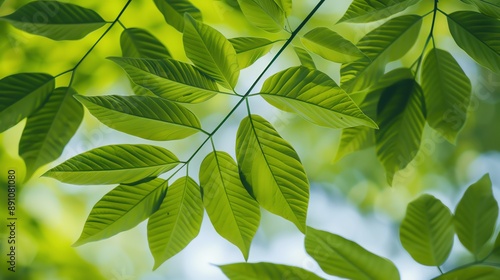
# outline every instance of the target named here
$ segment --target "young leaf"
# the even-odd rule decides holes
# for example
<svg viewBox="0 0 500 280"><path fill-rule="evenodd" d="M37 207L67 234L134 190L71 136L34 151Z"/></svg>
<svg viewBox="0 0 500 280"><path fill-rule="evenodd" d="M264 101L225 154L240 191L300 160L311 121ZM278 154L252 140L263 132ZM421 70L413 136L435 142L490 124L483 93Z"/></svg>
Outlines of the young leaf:
<svg viewBox="0 0 500 280"><path fill-rule="evenodd" d="M347 22L364 23L374 21L381 19L386 18L402 11L412 5L416 4L420 0L379 0L375 1L365 0L354 0L351 4L346 12L339 22Z"/></svg>
<svg viewBox="0 0 500 280"><path fill-rule="evenodd" d="M129 144L121 144L119 145L110 145L96 148L76 156L53 168L44 174L43 176L51 177L65 183L82 185L128 183L133 183L143 179L155 177L173 168L178 165L179 161L176 156L169 151L161 147L142 144L135 145Z"/></svg>
<svg viewBox="0 0 500 280"><path fill-rule="evenodd" d="M122 132L146 139L162 141L182 139L201 131L201 125L196 115L183 106L161 98L145 96L122 96L112 95L87 97L79 95L75 96L89 111L93 115L104 124L112 128Z"/></svg>
<svg viewBox="0 0 500 280"><path fill-rule="evenodd" d="M457 235L462 244L473 254L477 256L483 247L493 234L495 227L499 209L497 202L494 197L492 191L492 184L488 173L479 180L468 188L459 202L455 211L455 218L454 223Z"/></svg>
<svg viewBox="0 0 500 280"><path fill-rule="evenodd" d="M72 96L77 93L73 88L57 88L53 92L49 99L41 109L28 118L27 123L23 131L19 145L19 155L24 159L26 166L26 178L30 178L35 171L40 167L57 159L62 153L64 148L76 132L83 119L84 112L82 106Z"/></svg>
<svg viewBox="0 0 500 280"><path fill-rule="evenodd" d="M35 1L26 4L11 14L6 16L0 17L0 19L9 22L15 27L29 33L43 36L55 40L77 40L82 38L91 32L103 26L107 22L98 14L92 10L69 3L54 1Z"/></svg>
<svg viewBox="0 0 500 280"><path fill-rule="evenodd" d="M279 264L260 262L262 263L237 263L218 266L230 280L274 280L278 279L289 280L322 280L324 279L316 275L311 272L298 267Z"/></svg>
<svg viewBox="0 0 500 280"><path fill-rule="evenodd" d="M238 247L247 260L251 242L258 228L260 221L260 209L258 204L249 194L242 184L238 171L238 167L230 155L224 152L216 151L206 156L201 165L199 177L201 186L203 190L203 201L209 217L217 232L223 237Z"/></svg>
<svg viewBox="0 0 500 280"><path fill-rule="evenodd" d="M463 2L474 5L478 8L480 12L491 17L495 18L500 19L500 1L496 0L462 0Z"/></svg>
<svg viewBox="0 0 500 280"><path fill-rule="evenodd" d="M163 15L167 23L177 29L178 31L183 32L184 28L184 16L186 13L190 15L197 20L202 21L202 15L199 9L194 6L189 0L154 0L155 3L158 9Z"/></svg>
<svg viewBox="0 0 500 280"><path fill-rule="evenodd" d="M292 146L282 138L269 122L257 115L252 115L243 119L237 132L236 147L237 160L243 180L248 184L260 205L267 210L292 222L304 233L307 227L305 227L309 196L309 182L299 158Z"/></svg>
<svg viewBox="0 0 500 280"><path fill-rule="evenodd" d="M356 243L334 234L308 227L305 239L305 247L308 254L318 263L322 270L331 275L349 279L400 280L399 272L393 263L389 260L376 255L368 251Z"/></svg>
<svg viewBox="0 0 500 280"><path fill-rule="evenodd" d="M387 180L390 185L396 172L405 168L408 164L414 158L420 147L421 138L425 123L425 113L424 98L420 87L413 79L406 79L398 82L384 90L381 94L377 109L377 121L380 129L375 131L377 156L384 166L386 171Z"/></svg>
<svg viewBox="0 0 500 280"><path fill-rule="evenodd" d="M401 58L415 43L419 33L422 22L422 17L415 15L403 15L389 20L363 37L356 45L367 57L347 64L343 64L341 68L341 80L342 86L346 91L351 92L359 91L370 86L382 76L384 72L385 66L388 62Z"/></svg>
<svg viewBox="0 0 500 280"><path fill-rule="evenodd" d="M305 51L305 49L298 47L294 47L294 50L298 57L302 66L312 69L316 69L316 66L313 59L306 49Z"/></svg>
<svg viewBox="0 0 500 280"><path fill-rule="evenodd" d="M454 235L453 224L453 217L450 211L441 201L430 195L425 194L408 204L405 216L400 227L400 237L402 245L416 261L424 265L431 266L439 266L446 260L452 248Z"/></svg>
<svg viewBox="0 0 500 280"><path fill-rule="evenodd" d="M189 64L169 59L151 59L129 58L111 57L109 59L121 66L127 73L134 83L151 91L156 95L168 100L177 102L196 103L205 101L213 97L218 91L218 87L214 80L208 77Z"/></svg>
<svg viewBox="0 0 500 280"><path fill-rule="evenodd" d="M18 123L23 119L31 115L42 106L54 89L55 85L54 77L48 74L36 73L19 73L0 79L0 133L12 127Z"/></svg>
<svg viewBox="0 0 500 280"><path fill-rule="evenodd" d="M265 55L271 50L272 46L276 41L274 42L264 38L250 37L239 37L229 39L229 41L233 46L236 52L240 69L243 69L251 65L260 58Z"/></svg>
<svg viewBox="0 0 500 280"><path fill-rule="evenodd" d="M292 11L292 0L274 0L276 3L284 13L287 18L291 13Z"/></svg>
<svg viewBox="0 0 500 280"><path fill-rule="evenodd" d="M353 152L365 149L371 147L375 145L375 133L373 129L365 126L357 126L359 127L346 128L342 130L339 146L337 152L335 161L338 161L347 155Z"/></svg>
<svg viewBox="0 0 500 280"><path fill-rule="evenodd" d="M198 67L204 72L218 82L227 89L234 89L237 83L239 75L239 69L238 60L235 49L232 45L219 31L209 26L197 21L186 13L185 18L185 27L183 37L184 45L187 57Z"/></svg>
<svg viewBox="0 0 500 280"><path fill-rule="evenodd" d="M496 19L475 12L467 11L459 11L447 15L448 19L448 24L451 34L458 46L462 49L477 62L487 68L497 73L500 73L500 38L497 36L500 32L500 22Z"/></svg>
<svg viewBox="0 0 500 280"><path fill-rule="evenodd" d="M120 42L123 57L127 57L144 58L154 59L171 58L170 54L166 47L153 35L146 30L139 28L128 28L121 33Z"/></svg>
<svg viewBox="0 0 500 280"><path fill-rule="evenodd" d="M281 2L281 0L238 0L241 9L246 18L255 26L269 32L276 33L282 31L284 27L285 17L285 11L281 6L277 4L278 1Z"/></svg>
<svg viewBox="0 0 500 280"><path fill-rule="evenodd" d="M301 66L289 68L270 77L265 81L260 94L264 99L272 105L282 110L297 113L309 121L322 126L337 128L342 128L363 125L375 128L378 126L372 120L365 115L352 100L347 93L342 90L330 77L320 71Z"/></svg>
<svg viewBox="0 0 500 280"><path fill-rule="evenodd" d="M487 265L481 264L475 264L477 265L466 266L462 268L456 269L449 272L443 274L433 279L434 280L491 280L500 279L500 268L496 266Z"/></svg>
<svg viewBox="0 0 500 280"><path fill-rule="evenodd" d="M470 81L452 55L446 51L439 49L433 48L425 58L422 70L422 86L425 98L426 108L428 114L427 119L430 126L438 131L451 143L455 143L457 135L465 123L471 92L471 86Z"/></svg>
<svg viewBox="0 0 500 280"><path fill-rule="evenodd" d="M203 203L201 197L200 188L194 180L189 177L182 177L173 183L168 189L168 191L160 207L149 219L147 227L149 248L155 260L154 269L158 268L161 264L181 251L197 236L200 230L203 217Z"/></svg>
<svg viewBox="0 0 500 280"><path fill-rule="evenodd" d="M333 62L346 63L354 61L366 56L352 43L337 33L325 27L318 27L305 34L301 39L302 42L306 48L324 58Z"/></svg>
<svg viewBox="0 0 500 280"><path fill-rule="evenodd" d="M123 184L118 186L106 194L95 204L88 217L81 235L73 246L78 246L89 242L96 241L110 237L134 227L146 219L158 209L167 191L168 182L162 179L156 178L156 179L143 183L128 185Z"/></svg>

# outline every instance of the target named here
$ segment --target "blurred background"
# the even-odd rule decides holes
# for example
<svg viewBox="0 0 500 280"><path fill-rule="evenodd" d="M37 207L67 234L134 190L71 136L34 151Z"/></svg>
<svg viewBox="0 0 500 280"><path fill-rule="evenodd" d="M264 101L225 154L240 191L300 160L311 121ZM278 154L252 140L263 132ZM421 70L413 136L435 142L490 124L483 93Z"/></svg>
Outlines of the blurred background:
<svg viewBox="0 0 500 280"><path fill-rule="evenodd" d="M398 228L408 203L424 192L432 194L443 201L452 211L467 186L489 172L493 181L495 197L500 199L500 77L474 63L453 41L448 32L445 16L438 14L435 30L436 43L441 48L448 49L456 57L473 84L473 96L469 107L467 122L455 145L450 144L427 127L422 141L423 149L406 169L396 176L394 186L387 185L383 168L377 159L373 148L357 152L335 161L341 131L315 126L294 115L278 111L256 96L251 98L252 113L259 114L271 121L280 134L297 150L311 182L311 193L307 225L335 233L352 240L371 251L392 260L399 269L403 279L428 279L439 274L438 268L419 265L403 250L398 237ZM15 169L18 176L17 203L18 230L17 273L8 273L2 256L0 279L108 279L112 280L201 279L226 279L216 265L245 261L238 249L217 235L206 215L199 235L186 249L152 272L153 260L148 248L145 222L133 229L108 239L76 247L71 246L78 238L92 206L114 186L79 186L63 184L48 178L39 178L44 171L75 155L99 146L122 143L148 143L169 148L182 160L187 159L203 140L203 135L196 135L182 141L158 142L144 140L115 131L103 125L86 112L83 124L57 161L40 169L31 179L24 178L25 165L18 155L18 145L25 121L0 135L0 174L7 174L8 169ZM43 72L56 75L73 67L106 29L101 28L79 41L54 41L17 30L4 22L0 22L0 78L19 72ZM262 221L251 248L249 262L265 261L299 266L331 280L305 252L302 235L293 224L263 210ZM77 71L74 86L79 93L85 95L132 94L126 74L105 57L120 56L119 38L122 28L117 24L100 43ZM270 34L255 28L244 19L232 0L192 0L202 12L205 22L222 32L226 37L253 36L274 39L286 38L287 34ZM153 2L135 0L121 18L125 26L146 28L165 44L175 59L186 61L180 33L166 24ZM327 1L300 34L318 26L327 26L355 42L381 22L366 24L335 24L350 4L349 0ZM205 130L210 131L220 122L238 101L237 97L222 95L203 103L189 106L200 118ZM240 121L247 113L241 107L215 136L216 148L234 155L235 134ZM109 22L114 19L126 1L72 0L74 4L93 9ZM279 43L269 54L241 73L237 91L244 93L280 48ZM413 49L399 61L389 64L387 69L411 65L421 52L430 27L430 17L426 17L419 40ZM318 1L312 0L296 0L289 22L292 27L298 26ZM443 267L444 271L473 259L456 239L451 256ZM288 48L264 77L300 63L292 48ZM328 74L338 83L340 65L325 61L313 55L318 68ZM0 177L0 219L6 222L6 175ZM0 16L9 14L29 1L7 0L0 7ZM197 180L199 164L211 148L205 147L190 166L189 174ZM422 15L431 10L433 1L424 0L406 11ZM440 8L448 12L470 7L458 0L440 4ZM6 227L1 225L1 256L6 254ZM57 79L57 86L67 86L70 76L64 75ZM301 46L300 40L294 40L294 45Z"/></svg>

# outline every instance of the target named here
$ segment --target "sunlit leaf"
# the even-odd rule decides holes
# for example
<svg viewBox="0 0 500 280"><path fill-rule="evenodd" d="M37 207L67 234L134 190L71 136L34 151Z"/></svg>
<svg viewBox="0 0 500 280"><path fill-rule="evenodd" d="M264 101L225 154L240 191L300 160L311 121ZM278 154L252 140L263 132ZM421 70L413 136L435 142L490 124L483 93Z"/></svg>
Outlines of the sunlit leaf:
<svg viewBox="0 0 500 280"><path fill-rule="evenodd" d="M134 227L146 219L158 209L166 193L168 184L165 180L158 178L147 182L131 185L119 185L105 195L95 204L88 217L81 235L74 245L76 246L95 241L107 238Z"/></svg>
<svg viewBox="0 0 500 280"><path fill-rule="evenodd" d="M292 0L274 0L276 3L284 13L286 15L284 16L289 16L291 14L293 5L292 2Z"/></svg>
<svg viewBox="0 0 500 280"><path fill-rule="evenodd" d="M300 66L289 68L270 77L265 81L260 94L264 99L272 105L282 110L297 113L309 121L322 126L337 128L342 128L363 125L376 128L376 124L362 112L352 100L347 93L342 90L330 77L320 71Z"/></svg>
<svg viewBox="0 0 500 280"><path fill-rule="evenodd" d="M203 203L201 197L200 188L194 180L189 177L182 177L176 181L169 187L166 195L159 209L149 218L148 225L148 237L149 247L155 260L154 269L158 268L161 264L181 251L197 236L200 230L203 217Z"/></svg>
<svg viewBox="0 0 500 280"><path fill-rule="evenodd" d="M239 75L239 69L238 60L235 49L229 41L217 30L209 26L197 21L186 13L185 18L185 27L183 39L186 55L195 65L226 88L233 90L237 83Z"/></svg>
<svg viewBox="0 0 500 280"><path fill-rule="evenodd" d="M301 63L302 66L312 69L316 69L316 66L313 59L309 53L308 52L308 51L300 47L294 47L294 50Z"/></svg>
<svg viewBox="0 0 500 280"><path fill-rule="evenodd" d="M354 44L335 32L325 27L318 27L305 34L301 39L302 42L306 48L324 58L331 61L341 63L346 63L354 61L366 56L354 45Z"/></svg>
<svg viewBox="0 0 500 280"><path fill-rule="evenodd" d="M370 86L382 76L387 63L400 58L407 53L417 40L422 22L422 17L415 15L405 15L391 19L372 31L365 35L356 45L367 57L347 64L343 64L341 68L341 82L344 89L349 92L353 92L361 90Z"/></svg>
<svg viewBox="0 0 500 280"><path fill-rule="evenodd" d="M85 185L100 184L133 183L146 178L151 178L168 171L178 165L179 161L176 156L169 151L161 147L142 144L133 145L131 144L122 144L118 145L110 145L96 148L71 158L63 163L46 172L44 176L51 177L63 182L73 184Z"/></svg>
<svg viewBox="0 0 500 280"><path fill-rule="evenodd" d="M462 49L477 62L482 65L497 73L500 73L500 37L496 35L500 34L500 22L496 19L475 12L467 11L461 11L448 14L448 24L451 34L458 46Z"/></svg>
<svg viewBox="0 0 500 280"><path fill-rule="evenodd" d="M298 267L279 264L260 262L262 263L237 263L218 266L230 280L274 280L278 279L283 280L320 280L324 279L316 275L311 272Z"/></svg>
<svg viewBox="0 0 500 280"><path fill-rule="evenodd" d="M251 65L260 58L265 55L271 50L272 46L275 42L264 38L252 37L238 37L229 39L229 41L233 46L236 52L240 69L243 69Z"/></svg>
<svg viewBox="0 0 500 280"><path fill-rule="evenodd" d="M377 122L380 128L375 131L377 156L384 166L388 183L391 185L394 176L396 172L406 167L415 156L419 149L423 130L425 125L425 111L424 98L420 86L412 79L400 81L385 89L381 94L377 109Z"/></svg>
<svg viewBox="0 0 500 280"><path fill-rule="evenodd" d="M308 254L318 263L322 270L331 275L349 279L398 280L400 279L398 270L392 262L368 251L356 243L334 234L308 227L305 239L305 247Z"/></svg>
<svg viewBox="0 0 500 280"><path fill-rule="evenodd" d="M218 91L218 87L214 80L208 77L189 64L169 59L152 59L130 58L111 57L110 59L122 67L127 73L134 83L151 91L156 95L168 100L179 102L196 103L207 100L214 96Z"/></svg>
<svg viewBox="0 0 500 280"><path fill-rule="evenodd" d="M218 151L206 156L200 167L200 184L203 190L203 201L209 217L217 232L223 237L238 247L247 260L251 242L256 232L260 222L260 209L258 203L249 194L241 182L238 171L238 167L230 155L224 152Z"/></svg>
<svg viewBox="0 0 500 280"><path fill-rule="evenodd" d="M446 260L452 248L454 235L453 224L453 217L450 211L441 201L430 195L425 194L408 204L405 216L400 227L400 237L402 245L416 261L424 265L433 266L439 266Z"/></svg>
<svg viewBox="0 0 500 280"><path fill-rule="evenodd" d="M158 97L140 96L120 96L116 95L96 96L91 96L87 97L79 95L75 96L89 111L93 115L104 124L114 129L142 138L161 141L182 139L201 131L201 125L197 117L190 111L186 108L178 104Z"/></svg>
<svg viewBox="0 0 500 280"><path fill-rule="evenodd" d="M19 154L24 159L27 169L26 178L28 178L40 167L57 159L62 153L65 147L76 132L83 118L84 113L82 107L72 96L78 93L72 88L56 88L50 97L43 107L28 118L27 123L22 134L19 146Z"/></svg>
<svg viewBox="0 0 500 280"><path fill-rule="evenodd" d="M243 180L249 185L254 196L263 208L292 222L304 233L307 227L305 227L309 197L309 183L303 167L297 154L290 144L281 137L268 121L257 115L252 115L243 119L237 132L236 147L237 160Z"/></svg>
<svg viewBox="0 0 500 280"><path fill-rule="evenodd" d="M17 28L26 32L47 37L54 40L77 40L83 38L89 33L103 26L106 22L95 11L69 3L54 1L33 1L23 6L11 14L0 18L0 19L8 22Z"/></svg>
<svg viewBox="0 0 500 280"><path fill-rule="evenodd" d="M335 162L341 159L347 155L353 152L365 149L371 147L375 145L375 133L373 129L365 126L357 126L359 127L346 128L342 130L339 146L337 152Z"/></svg>
<svg viewBox="0 0 500 280"><path fill-rule="evenodd" d="M154 0L155 3L158 9L163 15L167 23L177 29L178 31L183 32L184 28L184 14L188 14L197 20L202 20L202 15L199 9L194 6L190 1L186 0Z"/></svg>
<svg viewBox="0 0 500 280"><path fill-rule="evenodd" d="M455 217L454 224L457 235L462 244L472 253L477 256L483 247L493 234L495 227L499 209L497 202L494 197L492 191L492 184L488 173L479 180L468 188L459 202L455 211Z"/></svg>
<svg viewBox="0 0 500 280"><path fill-rule="evenodd" d="M152 59L171 58L170 54L166 47L153 35L145 29L137 28L128 28L121 33L120 42L123 57L148 58Z"/></svg>
<svg viewBox="0 0 500 280"><path fill-rule="evenodd" d="M282 0L238 0L238 2L242 11L245 16L253 25L266 31L274 33L282 31L284 27L285 17L285 9L287 9L284 2L279 4L276 2L282 2Z"/></svg>
<svg viewBox="0 0 500 280"><path fill-rule="evenodd" d="M478 265L473 265L453 270L437 277L432 280L491 280L500 279L500 267L480 264L476 264Z"/></svg>
<svg viewBox="0 0 500 280"><path fill-rule="evenodd" d="M55 85L54 77L48 74L36 73L21 73L5 77L0 80L0 133L12 127L25 118L31 115L42 106L54 89Z"/></svg>
<svg viewBox="0 0 500 280"><path fill-rule="evenodd" d="M495 18L500 19L500 1L496 0L461 0L466 3L471 4L477 7L481 13Z"/></svg>
<svg viewBox="0 0 500 280"><path fill-rule="evenodd" d="M348 9L344 15L339 21L340 22L348 21L349 22L364 23L381 19L386 18L400 12L404 10L410 6L416 4L420 0L379 0L375 1L367 0L354 0L351 4Z"/></svg>

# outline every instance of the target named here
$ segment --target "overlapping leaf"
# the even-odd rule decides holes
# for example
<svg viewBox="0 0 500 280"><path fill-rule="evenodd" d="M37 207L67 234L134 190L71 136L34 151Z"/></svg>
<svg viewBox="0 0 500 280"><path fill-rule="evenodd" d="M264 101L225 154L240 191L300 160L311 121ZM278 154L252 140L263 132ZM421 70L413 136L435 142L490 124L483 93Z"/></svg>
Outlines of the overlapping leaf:
<svg viewBox="0 0 500 280"><path fill-rule="evenodd" d="M348 9L344 15L339 21L340 22L348 21L349 22L364 23L381 19L386 18L404 10L410 6L416 4L420 0L379 0L375 1L365 0L354 0L351 4Z"/></svg>
<svg viewBox="0 0 500 280"><path fill-rule="evenodd" d="M400 279L398 270L392 262L368 251L356 243L334 234L308 227L305 239L305 246L307 253L313 257L318 263L322 270L331 275L349 279L398 280Z"/></svg>
<svg viewBox="0 0 500 280"><path fill-rule="evenodd" d="M269 32L276 33L282 31L284 27L285 17L286 16L285 12L290 9L286 7L288 7L287 1L277 0L238 0L241 9L246 18L255 26Z"/></svg>
<svg viewBox="0 0 500 280"><path fill-rule="evenodd" d="M478 264L476 265L468 266L451 271L432 279L435 280L492 280L500 278L500 268L496 266Z"/></svg>
<svg viewBox="0 0 500 280"><path fill-rule="evenodd" d="M242 178L249 187L254 196L263 208L292 222L304 233L307 227L305 227L309 196L309 183L303 167L298 156L292 146L279 135L269 122L257 115L252 115L243 119L237 132L236 147L236 154Z"/></svg>
<svg viewBox="0 0 500 280"><path fill-rule="evenodd" d="M133 145L131 144L122 144L118 145L110 145L96 148L71 158L63 163L49 170L44 176L51 177L66 183L84 185L101 184L132 183L137 182L145 178L151 178L168 171L178 165L179 161L176 156L169 151L161 147L142 144Z"/></svg>
<svg viewBox="0 0 500 280"><path fill-rule="evenodd" d="M120 44L122 52L122 56L124 57L147 58L154 59L171 58L170 54L167 48L153 35L148 31L144 29L138 28L128 28L123 31L120 38Z"/></svg>
<svg viewBox="0 0 500 280"><path fill-rule="evenodd" d="M108 238L116 234L134 227L154 213L159 207L167 191L168 182L158 178L147 182L131 185L121 184L106 194L95 204L88 217L81 235L75 243L76 246L90 242Z"/></svg>
<svg viewBox="0 0 500 280"><path fill-rule="evenodd" d="M229 39L229 41L233 46L236 52L240 69L243 69L251 65L260 58L265 55L271 50L272 46L275 42L269 40L264 38L252 37L238 37Z"/></svg>
<svg viewBox="0 0 500 280"><path fill-rule="evenodd" d="M184 14L188 14L197 20L202 20L202 15L199 9L195 6L188 0L154 0L155 3L158 9L163 15L167 23L177 29L178 31L183 32L184 28Z"/></svg>
<svg viewBox="0 0 500 280"><path fill-rule="evenodd" d="M357 126L359 127L346 128L342 130L340 141L335 160L337 161L341 159L345 156L355 151L356 151L371 147L375 145L375 133L373 129L365 126Z"/></svg>
<svg viewBox="0 0 500 280"><path fill-rule="evenodd" d="M262 262L260 263L237 263L218 266L230 280L272 280L281 279L286 280L320 280L324 279L316 275L311 272L298 267L271 263Z"/></svg>
<svg viewBox="0 0 500 280"><path fill-rule="evenodd" d="M316 66L313 59L309 53L308 52L308 51L300 47L294 47L294 50L298 57L302 66L312 69L316 69Z"/></svg>
<svg viewBox="0 0 500 280"><path fill-rule="evenodd" d="M64 148L76 132L83 118L84 113L81 105L72 96L77 93L73 88L56 88L48 100L41 109L28 118L27 123L22 134L19 146L19 153L25 162L26 166L26 178L28 178L40 167L57 159L62 153Z"/></svg>
<svg viewBox="0 0 500 280"><path fill-rule="evenodd" d="M293 5L292 0L274 0L278 6L282 9L286 17L287 15L287 17L291 14Z"/></svg>
<svg viewBox="0 0 500 280"><path fill-rule="evenodd" d="M371 127L377 127L375 123L363 113L347 94L327 75L317 70L301 66L289 68L270 77L265 81L260 94L267 102L276 107L283 110L296 113L308 120L319 125L336 128L342 128L363 125Z"/></svg>
<svg viewBox="0 0 500 280"><path fill-rule="evenodd" d="M149 218L148 225L148 237L149 247L155 260L154 269L158 268L161 264L184 249L199 233L203 217L203 203L201 197L200 188L192 178L188 177L182 177L173 183L168 189L168 191L159 209Z"/></svg>
<svg viewBox="0 0 500 280"><path fill-rule="evenodd" d="M55 85L54 77L50 75L41 73L20 73L5 77L0 80L0 133L12 127L18 123L23 119L31 115L42 106L54 89Z"/></svg>
<svg viewBox="0 0 500 280"><path fill-rule="evenodd" d="M463 2L471 4L477 7L481 13L495 18L500 19L500 1L496 0L462 0Z"/></svg>
<svg viewBox="0 0 500 280"><path fill-rule="evenodd" d="M224 152L217 151L209 154L203 161L200 168L200 184L203 190L203 201L209 217L217 232L223 237L238 247L247 260L251 242L256 232L260 222L260 209L258 204L249 194L241 182L238 171L238 167L230 155Z"/></svg>
<svg viewBox="0 0 500 280"><path fill-rule="evenodd" d="M416 261L424 265L433 266L439 266L446 260L452 248L454 235L453 224L453 217L450 211L441 201L430 195L425 194L408 204L405 216L400 227L400 237L402 245Z"/></svg>
<svg viewBox="0 0 500 280"><path fill-rule="evenodd" d="M13 26L26 32L47 37L54 40L77 40L83 38L89 33L103 26L106 22L95 11L69 3L54 1L35 1L26 4L11 14L0 18L0 19L11 23Z"/></svg>
<svg viewBox="0 0 500 280"><path fill-rule="evenodd" d="M195 103L207 100L214 96L218 91L218 87L214 80L206 76L198 70L189 64L169 59L151 59L129 58L111 57L110 59L121 66L127 73L134 83L151 91L156 95L168 100L179 102Z"/></svg>
<svg viewBox="0 0 500 280"><path fill-rule="evenodd" d="M123 96L111 95L86 97L81 95L76 97L89 111L93 115L104 124L114 129L139 137L151 140L165 141L170 140L182 139L201 131L201 125L197 117L190 111L186 108L178 104L158 97L140 96Z"/></svg>

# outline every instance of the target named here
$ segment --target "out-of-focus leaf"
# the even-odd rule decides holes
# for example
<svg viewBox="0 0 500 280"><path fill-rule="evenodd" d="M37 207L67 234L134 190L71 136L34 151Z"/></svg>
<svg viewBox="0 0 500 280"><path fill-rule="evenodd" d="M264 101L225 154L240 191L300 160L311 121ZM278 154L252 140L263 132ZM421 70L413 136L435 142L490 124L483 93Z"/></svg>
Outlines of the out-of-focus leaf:
<svg viewBox="0 0 500 280"><path fill-rule="evenodd" d="M466 3L471 4L477 7L481 13L495 18L500 19L500 1L496 0L461 0Z"/></svg>
<svg viewBox="0 0 500 280"><path fill-rule="evenodd" d="M255 26L269 32L276 33L282 31L284 27L285 17L285 6L278 5L277 2L282 0L238 0L241 9L246 18Z"/></svg>
<svg viewBox="0 0 500 280"><path fill-rule="evenodd" d="M456 269L432 279L435 280L491 280L500 279L500 268L496 266L485 265L481 264L469 266L462 268Z"/></svg>
<svg viewBox="0 0 500 280"><path fill-rule="evenodd" d="M322 280L324 279L302 268L279 264L260 262L262 263L237 263L218 266L230 280L274 280L278 279L283 280Z"/></svg>
<svg viewBox="0 0 500 280"><path fill-rule="evenodd" d="M274 0L278 6L282 9L286 17L287 17L291 14L293 5L292 2L292 0Z"/></svg>
<svg viewBox="0 0 500 280"><path fill-rule="evenodd" d="M124 57L147 58L154 59L171 58L170 54L166 47L156 37L146 30L139 28L128 28L123 31L120 38L120 44L122 52L122 56Z"/></svg>
<svg viewBox="0 0 500 280"><path fill-rule="evenodd" d="M346 22L364 23L381 19L386 18L400 12L404 10L410 6L416 4L420 0L379 0L375 1L367 0L354 0L351 4L346 12L339 22L348 21Z"/></svg>
<svg viewBox="0 0 500 280"><path fill-rule="evenodd" d="M347 155L353 152L369 148L375 145L375 133L373 129L369 127L363 126L357 126L359 127L346 128L342 130L339 146L337 152L335 161L338 161Z"/></svg>
<svg viewBox="0 0 500 280"><path fill-rule="evenodd" d="M300 47L294 47L294 50L301 63L302 66L312 69L316 69L316 66L313 59L309 53L308 52L308 51Z"/></svg>
<svg viewBox="0 0 500 280"><path fill-rule="evenodd" d="M260 58L265 55L271 50L272 46L275 42L264 38L252 37L238 37L229 39L229 41L233 46L236 52L240 69L243 69L251 65Z"/></svg>
<svg viewBox="0 0 500 280"><path fill-rule="evenodd" d="M163 15L167 23L177 29L178 31L183 32L185 23L184 16L186 13L190 15L197 20L202 21L202 15L199 9L194 6L190 1L186 0L154 0L155 3L158 9Z"/></svg>

